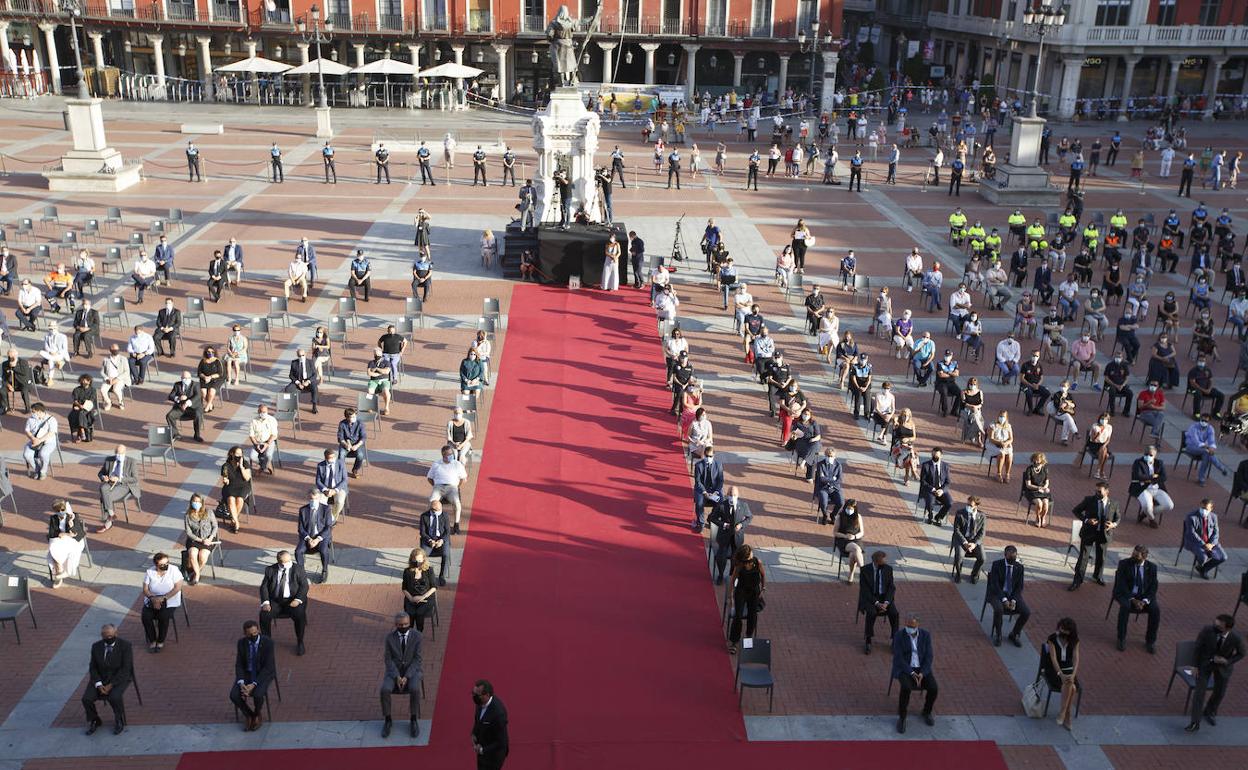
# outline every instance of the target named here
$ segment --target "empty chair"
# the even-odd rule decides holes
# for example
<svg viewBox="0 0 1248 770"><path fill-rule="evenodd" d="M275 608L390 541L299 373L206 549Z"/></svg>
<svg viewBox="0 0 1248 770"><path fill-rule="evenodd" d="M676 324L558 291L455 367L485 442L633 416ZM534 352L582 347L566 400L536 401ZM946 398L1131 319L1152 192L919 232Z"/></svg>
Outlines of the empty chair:
<svg viewBox="0 0 1248 770"><path fill-rule="evenodd" d="M499 299L495 298L483 298L483 306L482 315L487 318L494 320L497 326L502 326L501 315L501 304Z"/></svg>
<svg viewBox="0 0 1248 770"><path fill-rule="evenodd" d="M259 340L265 343L266 348L271 347L271 333L269 319L266 317L253 317L250 322L250 336L252 341Z"/></svg>
<svg viewBox="0 0 1248 770"><path fill-rule="evenodd" d="M346 296L338 298L338 313L339 317L349 317L350 319L352 328L358 328L358 321L356 299L353 297Z"/></svg>
<svg viewBox="0 0 1248 770"><path fill-rule="evenodd" d="M183 315L183 323L188 326L195 324L202 328L206 328L206 316L204 300L198 297L187 297L187 305L185 313Z"/></svg>
<svg viewBox="0 0 1248 770"><path fill-rule="evenodd" d="M185 226L184 214L182 209L178 208L169 208L168 217L165 223L166 228L175 227L180 229Z"/></svg>
<svg viewBox="0 0 1248 770"><path fill-rule="evenodd" d="M466 414L471 414L475 415L477 411L477 393L464 394L463 392L456 395L456 406L463 409Z"/></svg>
<svg viewBox="0 0 1248 770"><path fill-rule="evenodd" d="M140 232L132 232L126 246L127 252L136 252L144 248L145 244L144 234Z"/></svg>
<svg viewBox="0 0 1248 770"><path fill-rule="evenodd" d="M269 310L266 318L271 321L280 321L285 328L289 328L289 300L284 297L269 297Z"/></svg>
<svg viewBox="0 0 1248 770"><path fill-rule="evenodd" d="M58 253L69 251L72 257L81 246L77 233L73 231L65 231L63 235L61 242L57 244Z"/></svg>
<svg viewBox="0 0 1248 770"><path fill-rule="evenodd" d="M349 348L349 343L347 326L347 322L345 318L338 316L334 316L329 319L328 328L328 334L330 342L341 343L345 348Z"/></svg>
<svg viewBox="0 0 1248 770"><path fill-rule="evenodd" d="M417 320L422 328L424 323L423 310L423 302L420 298L414 297L407 297L405 300L405 316Z"/></svg>
<svg viewBox="0 0 1248 770"><path fill-rule="evenodd" d="M486 332L487 339L493 341L495 337L496 326L496 322L494 319L487 317L481 317L478 319L477 330Z"/></svg>
<svg viewBox="0 0 1248 770"><path fill-rule="evenodd" d="M99 219L87 219L84 225L82 236L84 240L89 239L97 243L101 240L101 227Z"/></svg>
<svg viewBox="0 0 1248 770"><path fill-rule="evenodd" d="M1175 678L1179 677L1187 688L1183 709L1186 714L1193 691L1198 683L1197 641L1193 640L1177 642L1172 672L1166 691L1166 696L1170 694ZM1212 688L1212 675L1206 686Z"/></svg>
<svg viewBox="0 0 1248 770"><path fill-rule="evenodd" d="M101 260L101 274L107 273L110 268L114 269L120 274L124 274L125 270L123 260L122 247L116 246L109 246Z"/></svg>
<svg viewBox="0 0 1248 770"><path fill-rule="evenodd" d="M395 325L397 333L407 338L410 342L414 341L415 320L410 317L404 317L397 320Z"/></svg>
<svg viewBox="0 0 1248 770"><path fill-rule="evenodd" d="M104 220L104 224L121 226L123 218L121 208L117 207L108 207Z"/></svg>
<svg viewBox="0 0 1248 770"><path fill-rule="evenodd" d="M357 416L362 423L372 423L374 428L374 435L379 435L381 419L378 396L376 394L360 393L357 396Z"/></svg>
<svg viewBox="0 0 1248 770"><path fill-rule="evenodd" d="M22 218L19 223L15 231L15 236L23 238L33 243L34 237L34 223L32 218Z"/></svg>
<svg viewBox="0 0 1248 770"><path fill-rule="evenodd" d="M176 454L171 435L167 426L148 425L147 429L148 435L148 446L141 451L141 468L146 469L148 462L154 463L157 458L161 459L164 472L168 474L168 464L170 460L177 464Z"/></svg>
<svg viewBox="0 0 1248 770"><path fill-rule="evenodd" d="M12 621L18 644L20 644L20 630L17 620L22 613L29 611L33 627L37 629L37 623L33 609L28 576L0 575L0 626Z"/></svg>
<svg viewBox="0 0 1248 770"><path fill-rule="evenodd" d="M162 235L167 235L165 224L163 220L158 219L152 221L150 226L149 233L154 239L158 239Z"/></svg>
<svg viewBox="0 0 1248 770"><path fill-rule="evenodd" d="M118 327L124 330L130 327L126 306L126 301L124 297L120 296L109 296L107 309L101 315L101 325L106 329L109 325L110 321L117 320Z"/></svg>
<svg viewBox="0 0 1248 770"><path fill-rule="evenodd" d="M762 688L768 691L770 712L774 698L774 679L770 670L771 662L771 644L769 639L753 638L749 646L743 645L738 654L736 675L734 684L740 685L739 708L743 699L745 688Z"/></svg>
<svg viewBox="0 0 1248 770"><path fill-rule="evenodd" d="M56 206L47 205L43 207L42 214L39 220L40 224L51 222L59 224L59 214Z"/></svg>
<svg viewBox="0 0 1248 770"><path fill-rule="evenodd" d="M298 406L298 395L293 393L278 393L276 407L274 416L279 425L284 421L290 422L292 426L292 438L296 438L300 422Z"/></svg>

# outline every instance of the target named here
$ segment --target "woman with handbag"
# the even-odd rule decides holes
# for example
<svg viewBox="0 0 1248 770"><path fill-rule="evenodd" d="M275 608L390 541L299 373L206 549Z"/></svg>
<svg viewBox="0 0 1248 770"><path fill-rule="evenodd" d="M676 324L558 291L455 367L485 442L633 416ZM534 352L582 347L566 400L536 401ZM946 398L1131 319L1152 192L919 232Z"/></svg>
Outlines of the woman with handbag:
<svg viewBox="0 0 1248 770"><path fill-rule="evenodd" d="M1072 709L1076 695L1080 686L1077 677L1079 662L1078 636L1076 622L1067 616L1058 621L1056 632L1049 636L1041 651L1041 673L1051 690L1061 692L1061 704L1056 722L1069 731L1072 726Z"/></svg>
<svg viewBox="0 0 1248 770"><path fill-rule="evenodd" d="M746 636L751 639L756 632L758 612L762 610L766 579L764 566L758 558L753 555L752 548L747 544L743 544L736 551L733 558L730 576L730 583L733 587L733 611L729 634L728 649L731 655L737 653L737 643L741 637L741 627L743 618L746 624Z"/></svg>
<svg viewBox="0 0 1248 770"><path fill-rule="evenodd" d="M53 512L49 518L48 531L48 551L47 560L52 577L52 588L60 588L65 578L77 576L81 556L85 549L85 527L81 519L75 515L70 504L65 500L58 500L52 505Z"/></svg>

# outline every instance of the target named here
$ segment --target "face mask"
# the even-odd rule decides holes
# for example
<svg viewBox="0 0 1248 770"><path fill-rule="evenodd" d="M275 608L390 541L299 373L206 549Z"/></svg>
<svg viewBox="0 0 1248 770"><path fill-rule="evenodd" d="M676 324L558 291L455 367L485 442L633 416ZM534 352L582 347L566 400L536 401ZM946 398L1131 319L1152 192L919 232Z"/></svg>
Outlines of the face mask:
<svg viewBox="0 0 1248 770"><path fill-rule="evenodd" d="M355 424L358 420L357 415L353 415L349 417L349 422Z"/></svg>
<svg viewBox="0 0 1248 770"><path fill-rule="evenodd" d="M1103 426L1107 424L1107 420L1103 419L1097 420L1099 425Z"/></svg>
<svg viewBox="0 0 1248 770"><path fill-rule="evenodd" d="M191 501L190 507L194 510L200 510L202 507L202 503L198 501Z"/></svg>
<svg viewBox="0 0 1248 770"><path fill-rule="evenodd" d="M1004 416L1000 416L997 421L1001 424L1005 424L1007 420L1008 419Z"/></svg>
<svg viewBox="0 0 1248 770"><path fill-rule="evenodd" d="M917 636L918 630L920 629L916 628L907 627L906 630L909 635L913 637Z"/></svg>

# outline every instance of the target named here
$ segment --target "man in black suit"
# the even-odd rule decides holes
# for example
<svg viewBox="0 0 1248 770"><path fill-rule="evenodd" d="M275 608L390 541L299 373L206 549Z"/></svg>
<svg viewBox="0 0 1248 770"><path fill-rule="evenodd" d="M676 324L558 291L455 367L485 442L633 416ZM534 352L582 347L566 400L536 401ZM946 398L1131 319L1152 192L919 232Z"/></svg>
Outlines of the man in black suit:
<svg viewBox="0 0 1248 770"><path fill-rule="evenodd" d="M439 556L441 561L439 569L438 586L446 586L452 558L452 547L449 539L451 532L440 500L432 500L428 510L421 514L419 525L420 543L421 547L426 550L428 556Z"/></svg>
<svg viewBox="0 0 1248 770"><path fill-rule="evenodd" d="M1021 647L1020 635L1030 616L1030 610L1023 598L1025 572L1024 565L1017 559L1017 548L1011 544L1004 549L1004 558L996 561L991 565L987 580L986 599L993 612L992 635L994 646L1000 646L1003 615L1008 611L1016 614L1016 619L1008 638L1014 646Z"/></svg>
<svg viewBox="0 0 1248 770"><path fill-rule="evenodd" d="M745 530L752 520L752 514L748 503L739 499L739 489L732 485L727 496L715 505L708 519L710 524L716 527L714 556L716 573L716 585L722 585L727 561L738 548L745 543Z"/></svg>
<svg viewBox="0 0 1248 770"><path fill-rule="evenodd" d="M864 653L870 655L875 621L879 615L886 615L890 625L890 637L897 635L899 616L894 602L895 590L892 567L886 564L886 553L878 550L872 554L872 562L863 567L861 572L858 605L858 611L864 613Z"/></svg>
<svg viewBox="0 0 1248 770"><path fill-rule="evenodd" d="M11 410L14 395L20 393L23 403L25 414L30 412L30 401L29 394L32 381L32 374L29 364L18 356L18 350L14 347L10 347L7 353L7 357L0 367L0 411L7 413Z"/></svg>
<svg viewBox="0 0 1248 770"><path fill-rule="evenodd" d="M1074 572L1074 579L1068 590L1073 591L1078 589L1085 577L1089 548L1095 548L1095 562L1093 580L1099 585L1106 585L1103 576L1104 557L1106 546L1112 538L1112 531L1119 523L1119 509L1117 503L1110 499L1108 484L1102 480L1096 484L1096 494L1084 497L1073 509L1074 516L1084 522L1079 531L1080 549Z"/></svg>
<svg viewBox="0 0 1248 770"><path fill-rule="evenodd" d="M311 400L313 415L318 412L319 393L316 379L315 368L306 356L306 351L301 348L297 350L296 358L291 364L289 372L289 383L285 390L289 393L292 389L297 393L308 393Z"/></svg>
<svg viewBox="0 0 1248 770"><path fill-rule="evenodd" d="M0 294L7 296L11 293L12 286L14 282L19 280L17 259L15 255L10 252L7 246L0 246Z"/></svg>
<svg viewBox="0 0 1248 770"><path fill-rule="evenodd" d="M76 357L82 355L81 348L84 343L86 347L86 357L91 358L93 354L93 344L98 341L100 320L98 312L93 308L91 299L84 299L82 305L75 311L72 322L73 332L72 337L73 353Z"/></svg>
<svg viewBox="0 0 1248 770"><path fill-rule="evenodd" d="M1166 489L1167 476L1164 462L1159 456L1156 445L1151 445L1145 449L1144 454L1133 462L1131 470L1131 479L1128 490L1128 495L1137 498L1140 510L1137 521L1142 522L1147 519L1151 528L1158 528L1160 516L1175 507Z"/></svg>
<svg viewBox="0 0 1248 770"><path fill-rule="evenodd" d="M1212 626L1205 627L1199 634L1196 641L1197 683L1192 694L1191 721L1184 730L1191 733L1199 730L1201 716L1212 726L1216 726L1217 710L1224 696L1234 665L1245 656L1244 644L1240 636L1232 632L1234 617L1228 614L1219 614ZM1213 682L1213 691L1206 704L1205 697L1210 678Z"/></svg>
<svg viewBox="0 0 1248 770"><path fill-rule="evenodd" d="M156 328L154 336L158 356L174 357L176 350L176 341L180 332L181 320L181 312L174 307L173 299L166 299L163 308L157 312ZM167 341L169 352L164 354L164 345Z"/></svg>
<svg viewBox="0 0 1248 770"><path fill-rule="evenodd" d="M263 634L257 622L249 619L243 623L244 636L237 643L235 667L235 682L230 692L229 699L246 718L245 731L254 731L260 727L267 689L276 678L275 645L267 633ZM252 705L247 703L248 696L252 699Z"/></svg>
<svg viewBox="0 0 1248 770"><path fill-rule="evenodd" d="M295 560L300 568L304 568L306 553L311 552L320 555L322 569L320 581L323 585L328 582L334 520L331 510L322 494L314 489L310 494L309 502L298 510L297 532L299 540L295 549Z"/></svg>
<svg viewBox="0 0 1248 770"><path fill-rule="evenodd" d="M174 385L167 399L172 405L165 418L172 439L176 440L182 438L177 423L189 420L193 422L194 440L201 443L205 440L202 436L203 410L202 392L199 384L189 371L184 371L181 377Z"/></svg>
<svg viewBox="0 0 1248 770"><path fill-rule="evenodd" d="M980 571L984 563L983 540L985 534L986 520L984 513L979 510L980 499L973 495L968 497L966 506L955 513L954 529L952 540L952 552L954 583L960 583L962 563L965 558L970 557L974 559L970 580L972 584L977 583Z"/></svg>
<svg viewBox="0 0 1248 770"><path fill-rule="evenodd" d="M274 618L288 617L293 621L297 642L296 655L303 655L305 651L304 638L308 582L303 568L294 563L289 550L278 551L276 563L265 568L260 588L261 605L259 614L260 630L266 638L271 636L271 623Z"/></svg>
<svg viewBox="0 0 1248 770"><path fill-rule="evenodd" d="M952 499L948 489L950 481L948 463L943 462L941 448L932 449L931 458L921 464L919 480L920 484L919 496L925 507L925 522L931 524L942 525L952 505ZM932 509L935 502L940 502L940 508L934 517Z"/></svg>
<svg viewBox="0 0 1248 770"><path fill-rule="evenodd" d="M722 464L715 456L713 447L707 446L701 459L696 462L693 469L694 487L694 500L695 518L691 529L696 533L700 533L704 526L706 506L712 507L722 499L724 477Z"/></svg>
<svg viewBox="0 0 1248 770"><path fill-rule="evenodd" d="M904 631L894 633L892 641L892 662L890 676L899 682L899 718L896 728L898 733L905 733L909 702L913 690L921 690L925 692L922 716L928 726L934 725L932 710L938 695L938 685L932 669L933 649L930 633L920 628L918 616L912 613L908 617Z"/></svg>
<svg viewBox="0 0 1248 770"><path fill-rule="evenodd" d="M1148 559L1148 548L1142 545L1136 545L1130 557L1120 561L1116 571L1112 597L1119 605L1117 628L1117 650L1124 651L1129 616L1133 613L1146 613L1148 617L1145 640L1147 652L1154 654L1161 614L1156 595L1158 586L1156 565Z"/></svg>
<svg viewBox="0 0 1248 770"><path fill-rule="evenodd" d="M226 271L226 263L220 250L215 250L207 268L208 276L207 284L211 300L215 303L219 301L227 280Z"/></svg>
<svg viewBox="0 0 1248 770"><path fill-rule="evenodd" d="M134 677L132 647L128 641L118 638L116 627L112 624L104 624L101 629L101 639L91 646L88 683L82 699L88 725L86 735L93 735L102 724L95 704L100 700L107 700L114 714L114 734L121 734L126 726L124 694Z"/></svg>
<svg viewBox="0 0 1248 770"><path fill-rule="evenodd" d="M825 525L836 517L844 504L843 489L843 466L836 456L835 447L828 446L824 450L824 457L815 465L813 493L820 513L819 524Z"/></svg>
<svg viewBox="0 0 1248 770"><path fill-rule="evenodd" d="M407 694L409 698L410 735L414 738L419 736L419 724L422 670L421 644L422 638L420 633L412 629L412 619L405 613L399 613L394 616L395 630L386 636L383 654L385 673L380 689L381 710L384 720L382 731L382 738L389 737L393 726L391 701L394 694Z"/></svg>
<svg viewBox="0 0 1248 770"><path fill-rule="evenodd" d="M482 679L475 682L472 691L473 700L475 705L473 726L471 736L473 749L477 756L477 770L501 770L509 752L508 723L507 711L501 701L495 697L492 684L487 680Z"/></svg>

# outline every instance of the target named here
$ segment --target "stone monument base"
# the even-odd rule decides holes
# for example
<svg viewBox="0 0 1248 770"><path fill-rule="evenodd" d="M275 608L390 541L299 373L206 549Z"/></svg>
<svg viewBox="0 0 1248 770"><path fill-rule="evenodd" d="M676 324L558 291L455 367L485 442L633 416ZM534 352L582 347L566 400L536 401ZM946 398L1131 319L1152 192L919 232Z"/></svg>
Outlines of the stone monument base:
<svg viewBox="0 0 1248 770"><path fill-rule="evenodd" d="M333 134L330 110L332 109L328 107L316 107L317 125L316 138L332 138Z"/></svg>
<svg viewBox="0 0 1248 770"><path fill-rule="evenodd" d="M586 109L580 92L571 86L552 90L547 108L535 114L533 121L534 147L539 158L534 178L537 189L536 200L537 222L557 222L560 216L558 199L552 179L554 172L561 168L567 172L571 189L570 216L582 208L592 221L599 221L598 191L594 179L594 163L601 120L597 114Z"/></svg>
<svg viewBox="0 0 1248 770"><path fill-rule="evenodd" d="M1061 202L1061 192L1050 185L1048 172L1041 166L1020 167L1009 164L998 164L994 179L981 179L979 183L979 193L992 204L1017 208L1026 207L1059 207Z"/></svg>
<svg viewBox="0 0 1248 770"><path fill-rule="evenodd" d="M118 192L141 182L142 164L137 162L126 163L118 151L107 146L104 129L100 99L67 99L67 121L74 147L61 158L61 168L45 171L43 175L52 191L83 192Z"/></svg>

